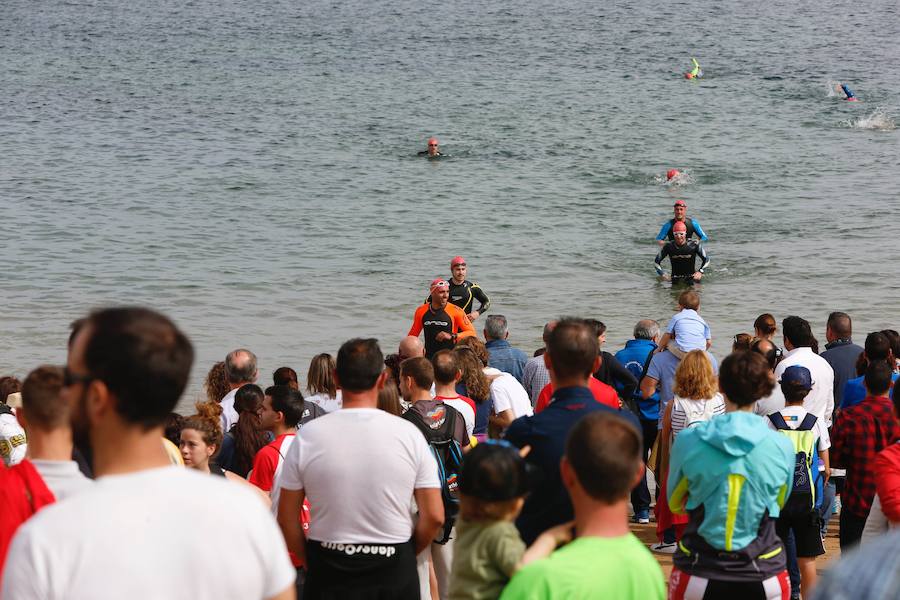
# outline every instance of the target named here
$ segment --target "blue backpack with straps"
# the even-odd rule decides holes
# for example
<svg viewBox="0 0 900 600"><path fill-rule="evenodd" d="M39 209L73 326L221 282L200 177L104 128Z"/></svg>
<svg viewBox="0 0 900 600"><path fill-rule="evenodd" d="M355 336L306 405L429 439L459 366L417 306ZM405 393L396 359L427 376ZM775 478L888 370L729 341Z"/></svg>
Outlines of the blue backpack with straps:
<svg viewBox="0 0 900 600"><path fill-rule="evenodd" d="M787 516L804 516L821 506L823 481L818 467L820 462L817 450L818 438L813 430L818 418L811 413L807 414L796 429L790 428L780 412L776 412L767 416L777 430L790 440L795 452L795 467L792 487L780 514Z"/></svg>

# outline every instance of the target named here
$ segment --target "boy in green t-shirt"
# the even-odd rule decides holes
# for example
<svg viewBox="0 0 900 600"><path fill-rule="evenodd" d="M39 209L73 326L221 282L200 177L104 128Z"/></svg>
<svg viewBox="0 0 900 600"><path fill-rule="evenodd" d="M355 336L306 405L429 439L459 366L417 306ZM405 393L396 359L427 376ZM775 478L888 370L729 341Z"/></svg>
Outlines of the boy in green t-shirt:
<svg viewBox="0 0 900 600"><path fill-rule="evenodd" d="M585 417L575 425L568 437L565 454L561 462L561 477L574 506L576 539L553 553L550 557L530 564L517 573L504 590L500 600L565 598L569 600L602 598L616 600L664 600L666 587L660 567L646 547L629 531L627 505L630 492L644 474L640 433L629 423L619 416L603 412L595 412Z"/></svg>

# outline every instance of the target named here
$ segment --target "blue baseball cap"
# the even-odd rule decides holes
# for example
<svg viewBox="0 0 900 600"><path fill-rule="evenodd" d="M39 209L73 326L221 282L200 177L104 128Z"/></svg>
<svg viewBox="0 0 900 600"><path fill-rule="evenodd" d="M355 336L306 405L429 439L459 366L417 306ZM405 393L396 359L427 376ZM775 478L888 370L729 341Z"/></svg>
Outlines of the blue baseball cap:
<svg viewBox="0 0 900 600"><path fill-rule="evenodd" d="M782 384L788 383L786 384L796 385L807 390L811 390L814 382L811 379L811 373L806 367L795 365L793 366L789 366L782 374L780 382Z"/></svg>

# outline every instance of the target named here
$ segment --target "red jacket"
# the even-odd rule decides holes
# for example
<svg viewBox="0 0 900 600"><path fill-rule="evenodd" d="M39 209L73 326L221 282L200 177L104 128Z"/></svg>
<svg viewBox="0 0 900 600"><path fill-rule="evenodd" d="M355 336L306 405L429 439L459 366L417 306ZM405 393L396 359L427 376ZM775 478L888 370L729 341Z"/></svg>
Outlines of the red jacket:
<svg viewBox="0 0 900 600"><path fill-rule="evenodd" d="M874 469L877 474L876 483L876 488L881 504L882 510L887 518L892 523L900 523L900 444L893 444L878 454L875 460Z"/></svg>
<svg viewBox="0 0 900 600"><path fill-rule="evenodd" d="M589 380L589 388L596 401L609 407L618 410L620 407L618 396L613 388L592 376ZM535 414L539 413L545 409L550 403L553 391L553 386L551 382L543 388L540 393L534 409Z"/></svg>
<svg viewBox="0 0 900 600"><path fill-rule="evenodd" d="M9 468L0 468L0 517L0 574L2 572L9 544L20 525L45 506L55 502L55 498L44 482L42 478L30 461L24 459L21 463Z"/></svg>

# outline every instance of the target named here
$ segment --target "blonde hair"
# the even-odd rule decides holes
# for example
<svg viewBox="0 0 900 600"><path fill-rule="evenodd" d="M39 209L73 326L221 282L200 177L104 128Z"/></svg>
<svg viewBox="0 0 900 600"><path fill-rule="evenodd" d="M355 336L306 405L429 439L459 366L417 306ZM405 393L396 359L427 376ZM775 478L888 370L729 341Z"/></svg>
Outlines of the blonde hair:
<svg viewBox="0 0 900 600"><path fill-rule="evenodd" d="M691 350L681 361L676 370L673 390L676 395L688 399L708 399L714 397L718 390L717 379L713 371L712 365L705 352L701 350Z"/></svg>
<svg viewBox="0 0 900 600"><path fill-rule="evenodd" d="M330 354L322 353L315 356L310 363L307 376L307 388L313 394L325 394L332 398L336 397L337 388L334 376L334 371L336 367L336 362Z"/></svg>

